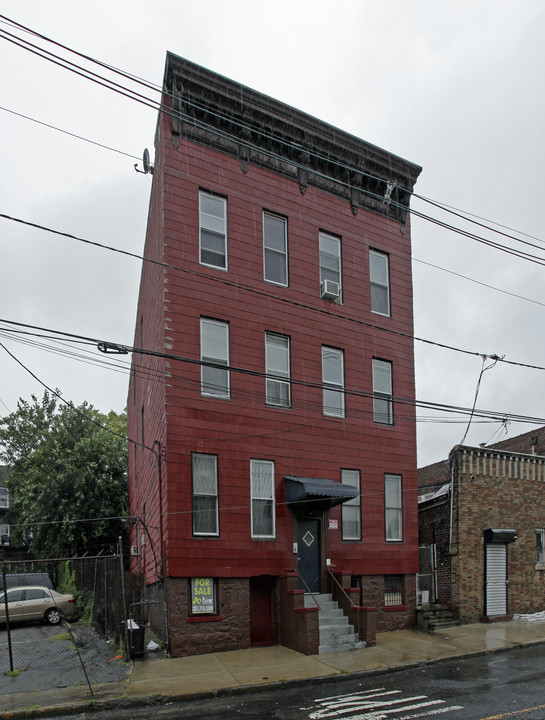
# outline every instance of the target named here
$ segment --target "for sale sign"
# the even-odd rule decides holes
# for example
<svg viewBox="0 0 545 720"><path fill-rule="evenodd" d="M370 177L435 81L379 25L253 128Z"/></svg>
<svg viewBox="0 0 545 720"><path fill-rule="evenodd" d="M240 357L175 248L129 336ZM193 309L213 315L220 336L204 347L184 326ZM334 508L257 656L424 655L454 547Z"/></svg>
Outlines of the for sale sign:
<svg viewBox="0 0 545 720"><path fill-rule="evenodd" d="M213 615L216 612L215 603L214 578L191 578L191 608L192 614L212 613Z"/></svg>

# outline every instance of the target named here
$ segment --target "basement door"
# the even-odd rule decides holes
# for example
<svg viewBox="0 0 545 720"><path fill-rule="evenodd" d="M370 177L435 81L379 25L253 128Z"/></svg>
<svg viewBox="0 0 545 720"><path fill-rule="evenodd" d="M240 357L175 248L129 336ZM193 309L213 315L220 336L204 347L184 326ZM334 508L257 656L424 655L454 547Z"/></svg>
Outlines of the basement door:
<svg viewBox="0 0 545 720"><path fill-rule="evenodd" d="M490 543L486 545L486 577L485 588L486 616L507 615L507 544L502 544Z"/></svg>
<svg viewBox="0 0 545 720"><path fill-rule="evenodd" d="M260 576L250 578L250 624L251 646L261 646L272 645L274 642L274 626L273 599L274 579L269 576Z"/></svg>
<svg viewBox="0 0 545 720"><path fill-rule="evenodd" d="M299 581L299 587L307 592L320 593L320 520L316 519L298 519L298 568L300 576Z"/></svg>

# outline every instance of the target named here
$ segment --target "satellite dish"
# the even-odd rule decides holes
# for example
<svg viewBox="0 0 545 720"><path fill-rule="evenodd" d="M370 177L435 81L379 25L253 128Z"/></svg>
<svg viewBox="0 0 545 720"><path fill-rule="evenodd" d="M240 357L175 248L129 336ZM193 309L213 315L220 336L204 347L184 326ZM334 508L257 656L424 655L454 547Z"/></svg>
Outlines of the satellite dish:
<svg viewBox="0 0 545 720"><path fill-rule="evenodd" d="M134 166L135 170L140 173L145 174L149 174L147 173L153 174L154 166L150 162L150 157L149 152L146 147L143 152L143 170L139 170L136 163Z"/></svg>
<svg viewBox="0 0 545 720"><path fill-rule="evenodd" d="M143 162L144 172L147 173L150 171L150 161L149 152L147 148L145 148L143 154Z"/></svg>

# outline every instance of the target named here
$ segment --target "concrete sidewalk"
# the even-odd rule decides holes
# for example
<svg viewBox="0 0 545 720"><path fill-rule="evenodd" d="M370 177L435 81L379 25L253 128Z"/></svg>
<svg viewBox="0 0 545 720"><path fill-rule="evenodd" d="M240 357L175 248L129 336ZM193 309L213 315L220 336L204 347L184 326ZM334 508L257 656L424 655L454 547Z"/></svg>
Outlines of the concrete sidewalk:
<svg viewBox="0 0 545 720"><path fill-rule="evenodd" d="M414 629L378 634L376 647L322 655L306 656L281 646L251 649L180 658L153 659L149 656L142 660L136 660L127 681L93 686L93 698L86 687L80 686L33 693L0 695L0 716L13 717L29 716L28 709L33 709L36 716L44 716L72 709L82 711L92 703L95 710L99 707L144 704L151 695L156 703L162 698L171 700L240 688L254 689L263 685L337 676L341 674L360 674L443 660L451 658L485 653L545 642L545 620L531 620L463 625L430 633Z"/></svg>

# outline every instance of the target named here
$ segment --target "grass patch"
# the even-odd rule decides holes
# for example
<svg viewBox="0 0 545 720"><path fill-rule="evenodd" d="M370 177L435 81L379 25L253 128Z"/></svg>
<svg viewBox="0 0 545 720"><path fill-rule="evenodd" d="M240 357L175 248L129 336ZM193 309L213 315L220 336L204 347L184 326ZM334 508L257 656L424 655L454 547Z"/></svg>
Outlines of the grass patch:
<svg viewBox="0 0 545 720"><path fill-rule="evenodd" d="M61 632L61 633L49 637L46 642L50 643L51 642L62 640L66 640L71 641L71 637L69 633L67 632Z"/></svg>

